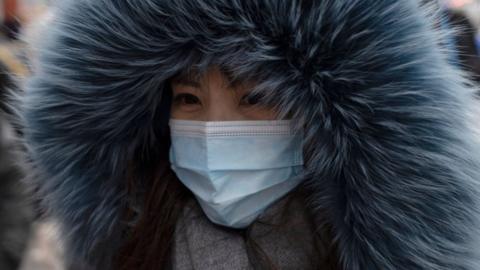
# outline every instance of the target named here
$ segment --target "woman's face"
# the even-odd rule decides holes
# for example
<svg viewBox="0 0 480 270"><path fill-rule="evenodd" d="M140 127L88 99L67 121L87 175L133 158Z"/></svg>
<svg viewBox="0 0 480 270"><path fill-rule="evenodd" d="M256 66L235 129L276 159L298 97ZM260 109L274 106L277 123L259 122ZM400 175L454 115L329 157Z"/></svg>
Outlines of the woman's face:
<svg viewBox="0 0 480 270"><path fill-rule="evenodd" d="M256 103L254 99L246 97L252 87L246 84L235 86L229 86L224 75L216 67L210 69L205 75L198 80L190 78L177 76L171 80L172 97L171 118L176 119L206 121L225 121L248 120L275 120L277 115L273 108L262 106Z"/></svg>

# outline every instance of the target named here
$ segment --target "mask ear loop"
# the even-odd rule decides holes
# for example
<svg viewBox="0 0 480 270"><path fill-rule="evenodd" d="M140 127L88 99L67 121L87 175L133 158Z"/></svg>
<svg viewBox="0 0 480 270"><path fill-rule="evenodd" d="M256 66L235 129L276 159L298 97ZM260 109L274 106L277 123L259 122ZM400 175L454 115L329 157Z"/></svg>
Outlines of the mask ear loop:
<svg viewBox="0 0 480 270"><path fill-rule="evenodd" d="M303 124L301 129L296 131L295 134L295 136L299 136L301 141L300 144L300 146L298 152L298 156L297 158L301 159L301 161L302 165L294 168L296 170L295 173L298 174L296 173L300 174L301 172L305 172L306 166L304 153L305 145L305 134L306 128Z"/></svg>
<svg viewBox="0 0 480 270"><path fill-rule="evenodd" d="M307 159L305 155L306 155L307 149L306 139L306 135L308 132L307 124L304 122L299 125L300 126L296 132L297 135L298 133L300 137L301 135L301 152L303 164L302 166L303 168L303 172L307 171L307 163L309 162L306 162ZM298 122L296 121L294 120L294 122Z"/></svg>

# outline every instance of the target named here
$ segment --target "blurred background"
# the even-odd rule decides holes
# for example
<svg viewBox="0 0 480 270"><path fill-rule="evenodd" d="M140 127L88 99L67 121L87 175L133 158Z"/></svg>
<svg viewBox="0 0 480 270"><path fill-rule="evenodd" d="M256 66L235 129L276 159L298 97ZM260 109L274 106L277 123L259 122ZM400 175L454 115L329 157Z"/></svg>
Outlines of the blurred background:
<svg viewBox="0 0 480 270"><path fill-rule="evenodd" d="M58 236L58 225L39 207L41 198L35 198L35 187L28 187L20 180L27 176L26 169L21 163L17 152L21 151L21 145L18 141L21 137L21 133L9 119L11 111L6 104L6 91L20 91L22 84L28 76L35 72L35 49L29 45L41 41L42 31L48 31L47 23L53 18L52 7L57 0L0 0L0 270L60 270L65 269L63 265L62 243ZM452 57L452 61L468 72L472 79L480 84L480 0L422 0L426 2L434 2L441 7L449 21L440 23L438 27L456 27L461 30L453 37L446 41L446 45L456 49L456 53Z"/></svg>

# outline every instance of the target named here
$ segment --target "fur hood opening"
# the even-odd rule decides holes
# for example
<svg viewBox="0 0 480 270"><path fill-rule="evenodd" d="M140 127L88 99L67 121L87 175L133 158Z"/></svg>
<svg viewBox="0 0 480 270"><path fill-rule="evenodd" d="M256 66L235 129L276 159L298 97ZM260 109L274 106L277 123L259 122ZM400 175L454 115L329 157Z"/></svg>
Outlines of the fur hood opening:
<svg viewBox="0 0 480 270"><path fill-rule="evenodd" d="M158 155L158 148L168 143L159 139L168 130L169 102L165 95L170 77L192 67L201 69L216 64L237 80L256 79L255 91L264 92L266 101L293 115L299 126L305 126L307 167L305 179L313 191L308 207L315 213L328 213L321 219L332 225L341 265L347 270L414 270L480 270L480 149L467 117L472 110L474 87L461 71L448 62L449 51L440 45L448 33L435 28L435 21L442 18L432 6L420 5L417 1L337 0L308 1L298 0L218 0L214 1L196 0L79 0L64 2L59 6L44 38L38 46L38 67L26 84L18 112L35 177L31 178L51 213L61 221L65 236L69 239L67 251L71 257L81 258L102 269L119 245L124 224L120 223L120 213L127 202L125 175L128 161L138 158L151 158Z"/></svg>

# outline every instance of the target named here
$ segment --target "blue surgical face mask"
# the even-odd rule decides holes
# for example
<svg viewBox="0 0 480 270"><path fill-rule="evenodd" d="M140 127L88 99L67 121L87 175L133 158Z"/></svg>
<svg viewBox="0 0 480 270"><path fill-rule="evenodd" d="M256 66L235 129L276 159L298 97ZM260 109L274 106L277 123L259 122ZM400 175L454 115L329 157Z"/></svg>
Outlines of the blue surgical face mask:
<svg viewBox="0 0 480 270"><path fill-rule="evenodd" d="M234 228L244 228L250 224L269 206L297 186L302 180L301 173L303 169L302 134L294 134L290 120L232 121L208 122L170 119L171 140L170 157L171 167L184 185L192 191L206 215L213 223Z"/></svg>

